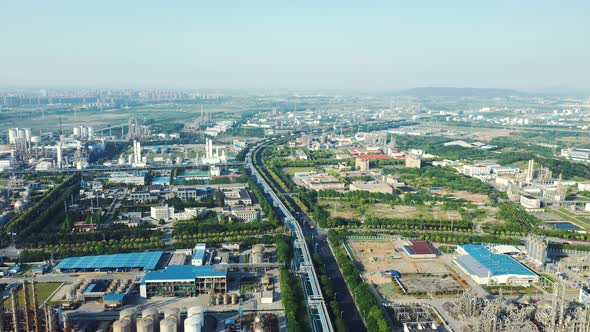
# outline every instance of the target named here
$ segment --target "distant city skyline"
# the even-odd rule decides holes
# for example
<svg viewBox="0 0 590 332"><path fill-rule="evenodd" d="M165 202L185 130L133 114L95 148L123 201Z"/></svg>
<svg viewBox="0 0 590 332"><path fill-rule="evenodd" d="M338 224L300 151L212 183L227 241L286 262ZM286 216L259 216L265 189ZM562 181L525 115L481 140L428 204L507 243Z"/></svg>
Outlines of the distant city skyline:
<svg viewBox="0 0 590 332"><path fill-rule="evenodd" d="M59 0L50 2L5 2L0 5L0 29L3 39L0 49L0 86L87 88L252 89L334 89L400 90L416 87L440 86L495 88L508 88L526 91L573 92L590 93L590 45L586 42L590 31L590 3L580 0L563 3L549 1L494 1L486 4L462 0L440 2L376 1L365 3L346 1L323 1L319 7L315 2L279 3L275 1L236 2L218 1L211 3L190 2L170 4L145 1L112 1L80 2Z"/></svg>

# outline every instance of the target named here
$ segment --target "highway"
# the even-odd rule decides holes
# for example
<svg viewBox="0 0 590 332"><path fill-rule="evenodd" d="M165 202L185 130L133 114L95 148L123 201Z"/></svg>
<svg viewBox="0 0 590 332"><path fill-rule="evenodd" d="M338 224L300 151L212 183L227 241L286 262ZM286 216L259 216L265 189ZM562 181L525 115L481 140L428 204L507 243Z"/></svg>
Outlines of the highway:
<svg viewBox="0 0 590 332"><path fill-rule="evenodd" d="M334 331L322 293L319 281L312 262L311 255L308 248L303 231L299 223L291 214L276 194L256 168L252 160L252 153L257 154L267 142L263 142L254 147L246 156L246 166L253 179L258 185L265 196L275 208L284 223L291 231L293 235L293 240L294 254L293 263L296 273L301 276L309 320L313 331L317 332L321 331L326 332L330 332Z"/></svg>
<svg viewBox="0 0 590 332"><path fill-rule="evenodd" d="M278 195L282 195L289 201L296 211L294 211L298 218L294 218L288 210L282 213L287 213L301 231L304 238L306 236L312 237L315 249L320 255L324 264L328 276L330 276L333 287L336 294L336 299L340 306L342 319L346 322L346 324L351 331L366 331L365 327L350 293L329 246L325 232L318 231L311 218L294 203L289 195L284 195L285 191L281 191ZM260 153L263 150L260 145L253 149L255 157L255 163L260 166L262 170L265 170ZM275 205L280 204L285 210L284 205L273 191L274 200L279 201ZM248 154L247 166L251 161L251 156ZM281 187L275 183L276 189ZM254 168L252 164L250 167Z"/></svg>

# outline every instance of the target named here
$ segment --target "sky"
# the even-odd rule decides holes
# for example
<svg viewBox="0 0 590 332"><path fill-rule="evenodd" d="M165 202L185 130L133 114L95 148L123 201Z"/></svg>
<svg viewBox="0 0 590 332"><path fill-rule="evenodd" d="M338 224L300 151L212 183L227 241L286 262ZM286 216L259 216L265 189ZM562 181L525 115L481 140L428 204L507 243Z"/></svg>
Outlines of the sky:
<svg viewBox="0 0 590 332"><path fill-rule="evenodd" d="M470 0L308 1L225 1L138 1L134 0L40 1L0 1L0 86L15 86L133 88L332 89L364 89L393 90L424 86L483 87L522 89L532 91L568 89L590 92L590 1L501 0L477 1Z"/></svg>

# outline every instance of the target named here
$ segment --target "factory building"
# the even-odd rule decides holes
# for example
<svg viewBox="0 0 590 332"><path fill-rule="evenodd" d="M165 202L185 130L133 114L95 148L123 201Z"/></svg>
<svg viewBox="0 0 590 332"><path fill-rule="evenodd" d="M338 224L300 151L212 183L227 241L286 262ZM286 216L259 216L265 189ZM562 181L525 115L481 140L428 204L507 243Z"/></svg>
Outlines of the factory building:
<svg viewBox="0 0 590 332"><path fill-rule="evenodd" d="M412 258L436 258L438 254L438 250L428 241L420 240L410 240L409 242L410 244L403 247L404 251Z"/></svg>
<svg viewBox="0 0 590 332"><path fill-rule="evenodd" d="M539 280L539 276L520 263L510 256L493 253L482 245L472 244L465 244L457 247L456 254L453 264L479 284L485 285L504 284L520 286L528 286Z"/></svg>
<svg viewBox="0 0 590 332"><path fill-rule="evenodd" d="M223 265L206 265L202 266L184 265L168 266L166 269L147 273L140 283L140 297L147 298L153 296L176 297L192 297L212 291L215 293L225 293L227 290L227 266Z"/></svg>
<svg viewBox="0 0 590 332"><path fill-rule="evenodd" d="M194 266L200 266L205 265L206 245L207 244L201 243L197 243L193 250L193 254L192 258L191 263Z"/></svg>
<svg viewBox="0 0 590 332"><path fill-rule="evenodd" d="M547 255L549 242L544 237L532 234L530 234L527 238L526 248L526 252L527 256L537 264L542 265L547 262Z"/></svg>
<svg viewBox="0 0 590 332"><path fill-rule="evenodd" d="M520 198L520 204L528 210L533 210L542 208L541 207L541 200L531 195L521 195Z"/></svg>

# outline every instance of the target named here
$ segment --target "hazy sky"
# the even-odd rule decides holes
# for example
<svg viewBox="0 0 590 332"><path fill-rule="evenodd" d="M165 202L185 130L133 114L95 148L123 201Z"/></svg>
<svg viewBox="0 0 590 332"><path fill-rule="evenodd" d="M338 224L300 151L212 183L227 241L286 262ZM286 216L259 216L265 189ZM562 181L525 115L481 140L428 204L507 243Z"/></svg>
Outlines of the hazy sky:
<svg viewBox="0 0 590 332"><path fill-rule="evenodd" d="M138 1L132 0L102 1L0 1L0 85L108 87L213 88L347 88L398 89L419 86L465 86L534 89L573 88L590 92L590 1L485 0L325 1L242 1Z"/></svg>

